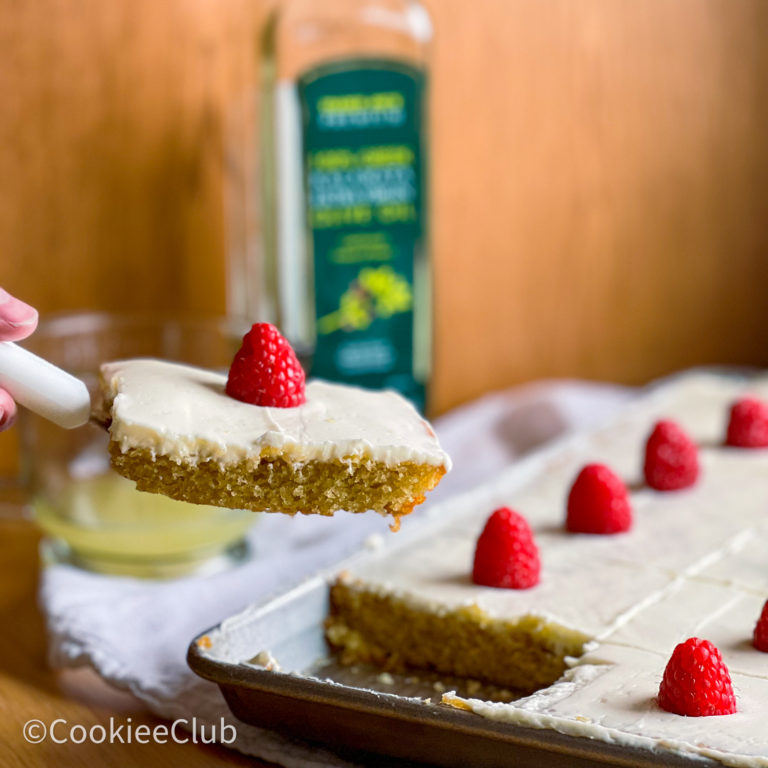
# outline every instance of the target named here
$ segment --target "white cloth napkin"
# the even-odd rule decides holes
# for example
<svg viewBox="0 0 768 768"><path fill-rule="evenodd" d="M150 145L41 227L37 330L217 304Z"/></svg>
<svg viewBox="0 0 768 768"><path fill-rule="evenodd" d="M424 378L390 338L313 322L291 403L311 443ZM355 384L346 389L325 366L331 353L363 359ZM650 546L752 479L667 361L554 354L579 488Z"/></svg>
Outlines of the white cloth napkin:
<svg viewBox="0 0 768 768"><path fill-rule="evenodd" d="M159 716L219 725L221 716L237 727L235 749L291 768L326 768L352 765L328 752L240 722L232 717L217 686L194 675L184 661L191 638L249 604L261 602L311 574L353 553L370 534L389 536L387 520L377 515L339 515L333 518L265 515L249 535L254 556L246 563L217 575L156 582L92 574L64 565L47 566L42 575L40 601L48 626L50 663L57 668L89 665L109 683L132 692ZM609 418L634 395L634 390L608 385L556 381L539 383L492 394L447 414L435 423L441 442L453 459L454 467L424 506L431 505L488 480L524 453L565 432L591 427Z"/></svg>

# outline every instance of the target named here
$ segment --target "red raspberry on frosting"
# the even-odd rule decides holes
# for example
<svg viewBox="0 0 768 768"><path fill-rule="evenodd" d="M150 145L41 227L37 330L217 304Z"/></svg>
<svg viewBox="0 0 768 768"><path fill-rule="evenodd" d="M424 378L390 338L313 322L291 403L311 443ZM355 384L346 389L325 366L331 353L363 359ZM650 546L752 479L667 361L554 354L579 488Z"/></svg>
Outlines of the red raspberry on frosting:
<svg viewBox="0 0 768 768"><path fill-rule="evenodd" d="M755 627L753 637L753 643L755 648L763 652L768 652L768 599L764 605Z"/></svg>
<svg viewBox="0 0 768 768"><path fill-rule="evenodd" d="M699 476L699 463L697 446L684 430L675 421L663 420L657 423L647 441L645 451L644 474L646 482L651 488L662 491L679 490L693 485Z"/></svg>
<svg viewBox="0 0 768 768"><path fill-rule="evenodd" d="M233 398L256 405L286 408L298 406L305 402L305 374L290 344L271 323L256 323L244 337L242 344L231 365L226 386L226 393Z"/></svg>
<svg viewBox="0 0 768 768"><path fill-rule="evenodd" d="M494 511L487 521L476 545L473 569L473 580L475 584L486 586L516 589L526 589L534 586L539 582L540 572L540 562L538 549L527 521L518 513L505 506Z"/></svg>
<svg viewBox="0 0 768 768"><path fill-rule="evenodd" d="M726 445L747 448L755 448L768 447L768 403L753 397L745 397L732 404L726 438Z"/></svg>
<svg viewBox="0 0 768 768"><path fill-rule="evenodd" d="M632 511L628 491L622 480L609 468L602 464L589 464L583 468L573 484L568 497L566 527L569 532L604 534L612 534L629 530L632 523Z"/></svg>
<svg viewBox="0 0 768 768"><path fill-rule="evenodd" d="M707 716L732 714L736 712L736 701L730 674L719 651L711 642L693 637L676 646L667 665L659 688L658 703L662 709L677 714L687 716Z"/></svg>

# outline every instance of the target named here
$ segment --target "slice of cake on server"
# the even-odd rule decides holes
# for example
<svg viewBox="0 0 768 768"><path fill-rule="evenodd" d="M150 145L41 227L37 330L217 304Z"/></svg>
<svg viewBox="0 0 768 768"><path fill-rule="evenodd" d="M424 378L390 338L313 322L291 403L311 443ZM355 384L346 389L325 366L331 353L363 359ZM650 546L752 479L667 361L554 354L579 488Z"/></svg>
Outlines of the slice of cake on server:
<svg viewBox="0 0 768 768"><path fill-rule="evenodd" d="M370 510L398 518L411 512L451 466L431 427L404 398L391 391L372 391L320 381L304 384L304 375L292 349L272 325L257 323L245 338L228 374L152 359L125 360L103 364L101 372L105 409L110 420L110 450L113 468L136 483L138 490L160 493L184 501L260 511L330 515L337 511L362 512Z"/></svg>

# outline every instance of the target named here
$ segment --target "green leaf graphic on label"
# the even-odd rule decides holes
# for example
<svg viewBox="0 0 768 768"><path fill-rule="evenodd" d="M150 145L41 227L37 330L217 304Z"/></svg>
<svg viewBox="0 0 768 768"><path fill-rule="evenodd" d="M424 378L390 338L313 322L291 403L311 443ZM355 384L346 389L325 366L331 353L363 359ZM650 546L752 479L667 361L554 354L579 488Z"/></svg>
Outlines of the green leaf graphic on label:
<svg viewBox="0 0 768 768"><path fill-rule="evenodd" d="M340 330L349 331L367 329L376 318L388 318L396 314L409 311L413 303L413 296L410 284L406 278L398 274L389 265L376 268L364 268L340 298L339 309L318 319L318 332L324 335Z"/></svg>

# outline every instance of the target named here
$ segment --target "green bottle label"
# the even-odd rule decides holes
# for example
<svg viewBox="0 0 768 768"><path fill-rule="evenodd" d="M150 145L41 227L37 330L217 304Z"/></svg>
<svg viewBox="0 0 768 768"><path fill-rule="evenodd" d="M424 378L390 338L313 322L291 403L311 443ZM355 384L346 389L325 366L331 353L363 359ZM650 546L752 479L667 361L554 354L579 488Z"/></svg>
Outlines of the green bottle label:
<svg viewBox="0 0 768 768"><path fill-rule="evenodd" d="M414 301L414 273L424 274L424 160L422 143L425 76L421 70L394 60L359 60L326 65L306 73L298 83L301 110L307 224L314 268L316 344L311 370L312 376L374 388L388 387L400 391L423 410L425 393L424 362L416 360Z"/></svg>

